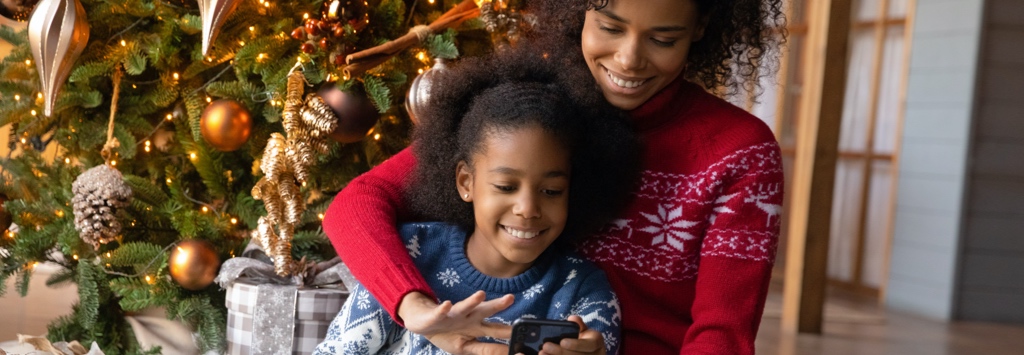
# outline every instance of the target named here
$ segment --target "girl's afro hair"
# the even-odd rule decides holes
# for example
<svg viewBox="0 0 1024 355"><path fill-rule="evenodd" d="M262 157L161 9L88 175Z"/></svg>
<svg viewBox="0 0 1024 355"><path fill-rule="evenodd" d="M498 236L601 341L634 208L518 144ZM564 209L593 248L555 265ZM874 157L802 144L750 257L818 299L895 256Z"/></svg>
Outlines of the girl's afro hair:
<svg viewBox="0 0 1024 355"><path fill-rule="evenodd" d="M432 78L430 101L414 134L413 152L418 160L407 198L412 211L425 220L439 220L457 225L468 231L474 230L473 205L462 200L456 188L456 167L460 160L472 164L470 156L477 151L488 132L510 130L534 123L563 140L570 152L571 162L568 220L558 244L569 243L592 233L616 216L627 203L639 174L639 144L625 114L605 101L589 72L585 68L548 58L557 58L532 46L521 44L484 57L467 58Z"/></svg>

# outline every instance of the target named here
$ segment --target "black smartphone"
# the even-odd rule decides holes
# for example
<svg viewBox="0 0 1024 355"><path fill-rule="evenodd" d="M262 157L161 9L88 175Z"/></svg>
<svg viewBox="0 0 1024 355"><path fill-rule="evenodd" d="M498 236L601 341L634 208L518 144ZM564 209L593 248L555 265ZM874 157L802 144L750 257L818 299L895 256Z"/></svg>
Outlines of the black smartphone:
<svg viewBox="0 0 1024 355"><path fill-rule="evenodd" d="M560 320L530 319L518 319L513 323L512 336L509 348L509 355L513 355L521 353L527 355L537 355L545 342L549 342L557 344L563 339L567 338L571 338L575 339L579 337L580 327L575 323L570 321Z"/></svg>

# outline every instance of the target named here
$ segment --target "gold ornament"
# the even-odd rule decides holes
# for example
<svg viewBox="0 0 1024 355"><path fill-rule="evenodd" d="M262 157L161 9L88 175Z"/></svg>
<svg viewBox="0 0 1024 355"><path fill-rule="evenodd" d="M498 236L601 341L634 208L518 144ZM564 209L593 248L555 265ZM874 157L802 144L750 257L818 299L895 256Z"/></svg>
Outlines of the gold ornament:
<svg viewBox="0 0 1024 355"><path fill-rule="evenodd" d="M224 99L215 101L208 106L202 113L200 124L200 132L205 141L218 150L228 152L239 149L248 139L251 133L253 122L251 115L247 108L237 101Z"/></svg>
<svg viewBox="0 0 1024 355"><path fill-rule="evenodd" d="M411 84L406 102L406 109L410 116L414 124L419 125L430 100L430 94L431 86L436 76L448 70L443 58L435 58L435 63L432 67L415 78Z"/></svg>
<svg viewBox="0 0 1024 355"><path fill-rule="evenodd" d="M216 276L220 265L220 260L214 248L210 243L200 240L186 240L179 243L170 251L169 268L170 274L175 281L184 288L191 290L200 290L211 284Z"/></svg>
<svg viewBox="0 0 1024 355"><path fill-rule="evenodd" d="M202 20L202 52L205 57L208 54L209 50L219 33L223 24L242 1L240 0L198 0L199 9Z"/></svg>
<svg viewBox="0 0 1024 355"><path fill-rule="evenodd" d="M305 198L298 185L306 182L310 175L309 171L315 161L314 152L324 154L331 148L324 137L338 126L338 119L318 95L311 95L303 102L305 82L302 72L294 71L287 78L286 95L282 119L286 136L279 133L272 133L263 152L259 167L264 175L255 185L251 192L254 199L263 200L267 215L259 218L257 229L251 232L252 237L273 260L276 273L282 276L292 275L301 270L291 257L292 242L296 225L300 224L302 215L305 211Z"/></svg>
<svg viewBox="0 0 1024 355"><path fill-rule="evenodd" d="M26 21L33 10L39 2L39 0L6 0L4 1L0 1L0 16L16 21L21 22Z"/></svg>
<svg viewBox="0 0 1024 355"><path fill-rule="evenodd" d="M28 24L29 42L39 75L44 97L44 116L51 116L54 105L68 77L75 62L87 44L89 36L89 27L84 8L78 0L42 0L33 13Z"/></svg>

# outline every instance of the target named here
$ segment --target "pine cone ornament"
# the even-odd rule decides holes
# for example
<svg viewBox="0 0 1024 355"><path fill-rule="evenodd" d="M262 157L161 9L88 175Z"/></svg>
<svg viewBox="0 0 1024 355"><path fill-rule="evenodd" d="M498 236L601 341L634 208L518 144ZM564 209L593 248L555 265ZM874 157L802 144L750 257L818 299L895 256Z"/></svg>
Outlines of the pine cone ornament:
<svg viewBox="0 0 1024 355"><path fill-rule="evenodd" d="M115 239L121 231L121 225L116 218L117 209L127 207L132 196L132 190L124 183L121 173L108 165L104 164L92 168L80 175L72 184L72 189L74 196L72 200L75 219L75 227L83 240L98 249L100 244L105 244Z"/></svg>

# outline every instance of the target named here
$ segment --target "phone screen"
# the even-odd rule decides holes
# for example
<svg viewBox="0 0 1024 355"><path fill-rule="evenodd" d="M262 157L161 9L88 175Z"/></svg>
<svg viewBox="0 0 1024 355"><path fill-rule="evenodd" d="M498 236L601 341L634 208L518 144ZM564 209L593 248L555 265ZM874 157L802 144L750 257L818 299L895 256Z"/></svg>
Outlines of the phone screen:
<svg viewBox="0 0 1024 355"><path fill-rule="evenodd" d="M513 323L512 337L509 349L509 355L514 355L520 353L527 355L534 355L538 354L544 343L549 342L557 344L563 339L568 338L578 338L579 334L579 326L575 323L569 321L551 320L527 319L521 319Z"/></svg>

